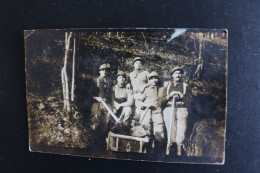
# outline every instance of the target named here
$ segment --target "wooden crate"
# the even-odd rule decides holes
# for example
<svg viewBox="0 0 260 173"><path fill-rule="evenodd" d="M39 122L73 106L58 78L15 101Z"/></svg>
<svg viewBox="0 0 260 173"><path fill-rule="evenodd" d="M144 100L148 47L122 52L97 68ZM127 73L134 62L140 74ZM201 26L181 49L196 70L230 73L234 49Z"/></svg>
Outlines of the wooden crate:
<svg viewBox="0 0 260 173"><path fill-rule="evenodd" d="M118 134L114 134L113 132L109 132L108 134L107 143L107 150L117 151L122 152L133 152L142 153L146 153L145 144L149 142L149 139L147 138L142 138L131 136L122 135Z"/></svg>

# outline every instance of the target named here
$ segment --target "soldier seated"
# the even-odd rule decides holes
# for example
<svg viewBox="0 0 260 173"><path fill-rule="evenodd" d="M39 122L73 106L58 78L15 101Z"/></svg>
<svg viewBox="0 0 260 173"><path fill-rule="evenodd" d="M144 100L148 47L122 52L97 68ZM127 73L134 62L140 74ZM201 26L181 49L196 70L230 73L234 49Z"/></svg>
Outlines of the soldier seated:
<svg viewBox="0 0 260 173"><path fill-rule="evenodd" d="M126 78L126 74L122 71L121 71L116 75L117 79L117 84L113 87L112 102L114 109L114 113L120 114L119 119L119 121L121 121L125 123L126 124L129 119L130 121L130 117L132 114L132 107L134 103L134 100L132 91L129 84L127 84Z"/></svg>

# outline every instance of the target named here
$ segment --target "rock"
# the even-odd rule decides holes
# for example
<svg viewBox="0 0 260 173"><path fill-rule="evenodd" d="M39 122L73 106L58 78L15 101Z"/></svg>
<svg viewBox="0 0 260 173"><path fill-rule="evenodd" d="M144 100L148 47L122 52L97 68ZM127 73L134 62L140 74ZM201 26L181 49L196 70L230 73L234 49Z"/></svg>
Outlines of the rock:
<svg viewBox="0 0 260 173"><path fill-rule="evenodd" d="M188 156L207 157L219 158L223 158L224 148L224 136L219 135L225 133L219 133L219 131L223 131L224 127L223 123L219 122L217 124L215 119L205 119L200 121L195 124L191 134L189 137L186 150Z"/></svg>

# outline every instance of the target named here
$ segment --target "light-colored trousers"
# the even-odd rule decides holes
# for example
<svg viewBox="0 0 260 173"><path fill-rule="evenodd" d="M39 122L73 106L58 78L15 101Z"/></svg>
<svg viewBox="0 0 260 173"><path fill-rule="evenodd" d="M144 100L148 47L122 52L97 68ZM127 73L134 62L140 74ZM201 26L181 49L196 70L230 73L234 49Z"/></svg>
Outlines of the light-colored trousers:
<svg viewBox="0 0 260 173"><path fill-rule="evenodd" d="M173 107L166 107L163 112L165 125L166 127L167 133L167 137L168 137L170 132L171 116L173 116L172 123L171 134L170 139L170 143L176 142L179 145L183 144L185 138L185 134L187 127L187 117L188 115L187 108L175 108L176 113L174 114L173 115L172 108Z"/></svg>
<svg viewBox="0 0 260 173"><path fill-rule="evenodd" d="M164 125L163 118L161 113L161 109L157 110L153 110L149 109L145 116L143 121L142 124L143 125L145 130L146 130L148 134L151 134L151 131L153 131L153 134L156 141L162 142L164 139Z"/></svg>

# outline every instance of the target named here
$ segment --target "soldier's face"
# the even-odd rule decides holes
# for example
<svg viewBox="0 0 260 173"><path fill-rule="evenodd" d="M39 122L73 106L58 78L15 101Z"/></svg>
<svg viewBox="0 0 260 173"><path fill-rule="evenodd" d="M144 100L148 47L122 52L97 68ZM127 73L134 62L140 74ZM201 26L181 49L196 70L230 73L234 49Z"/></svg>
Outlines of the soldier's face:
<svg viewBox="0 0 260 173"><path fill-rule="evenodd" d="M134 67L136 70L140 70L142 67L142 62L140 61L135 61L134 66Z"/></svg>
<svg viewBox="0 0 260 173"><path fill-rule="evenodd" d="M158 77L152 77L149 79L149 83L153 86L156 86L159 82L159 81Z"/></svg>
<svg viewBox="0 0 260 173"><path fill-rule="evenodd" d="M100 73L100 77L106 77L108 74L108 69L102 69L98 72Z"/></svg>
<svg viewBox="0 0 260 173"><path fill-rule="evenodd" d="M174 81L178 82L182 79L183 73L182 75L182 71L178 70L176 70L172 75Z"/></svg>
<svg viewBox="0 0 260 173"><path fill-rule="evenodd" d="M117 79L118 84L121 85L125 84L126 79L125 78L124 76L118 76Z"/></svg>

